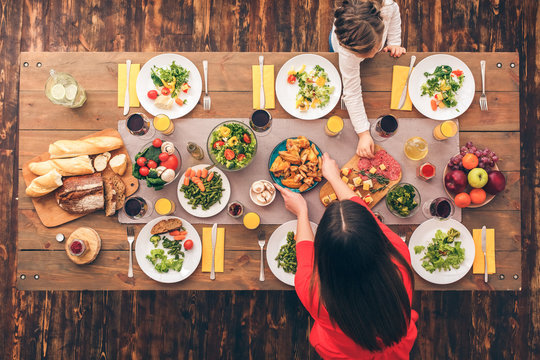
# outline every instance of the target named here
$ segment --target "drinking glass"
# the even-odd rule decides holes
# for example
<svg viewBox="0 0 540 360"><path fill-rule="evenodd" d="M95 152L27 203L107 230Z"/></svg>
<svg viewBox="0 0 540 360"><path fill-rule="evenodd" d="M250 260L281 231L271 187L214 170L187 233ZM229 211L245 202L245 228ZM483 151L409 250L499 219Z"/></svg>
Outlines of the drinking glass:
<svg viewBox="0 0 540 360"><path fill-rule="evenodd" d="M429 201L425 202L422 207L422 212L426 218L431 218L435 217L442 220L450 218L454 214L455 208L452 201L445 197L440 197Z"/></svg>
<svg viewBox="0 0 540 360"><path fill-rule="evenodd" d="M254 111L250 118L250 123L249 121L250 126L254 131L259 133L259 136L265 136L270 132L272 123L272 119L271 114L267 111L263 109L258 110Z"/></svg>
<svg viewBox="0 0 540 360"><path fill-rule="evenodd" d="M383 115L378 117L375 122L371 124L370 128L370 132L373 139L379 142L384 141L393 136L397 132L398 126L398 122L397 118L390 114L388 115Z"/></svg>
<svg viewBox="0 0 540 360"><path fill-rule="evenodd" d="M132 197L127 199L124 205L124 210L127 216L133 219L140 219L152 213L152 208L148 206L147 202L143 198L139 197Z"/></svg>
<svg viewBox="0 0 540 360"><path fill-rule="evenodd" d="M344 123L342 118L338 116L331 116L327 121L325 125L325 132L327 136L334 137L339 135L342 131L344 127Z"/></svg>
<svg viewBox="0 0 540 360"><path fill-rule="evenodd" d="M417 161L425 158L428 153L428 143L423 138L419 137L413 137L408 139L405 143L404 148L404 153L409 159Z"/></svg>
<svg viewBox="0 0 540 360"><path fill-rule="evenodd" d="M138 136L142 139L149 139L153 137L155 130L151 125L150 121L145 114L141 113L134 113L129 116L126 121L126 126L131 135Z"/></svg>
<svg viewBox="0 0 540 360"><path fill-rule="evenodd" d="M153 125L156 130L160 132L164 135L169 135L173 133L175 128L174 127L174 123L167 115L163 114L159 114L154 117L153 121Z"/></svg>
<svg viewBox="0 0 540 360"><path fill-rule="evenodd" d="M56 72L51 69L50 71L50 75L45 85L45 93L47 97L52 103L57 104L71 108L77 108L82 106L86 100L86 93L83 87L79 85L77 81L69 74L61 72Z"/></svg>

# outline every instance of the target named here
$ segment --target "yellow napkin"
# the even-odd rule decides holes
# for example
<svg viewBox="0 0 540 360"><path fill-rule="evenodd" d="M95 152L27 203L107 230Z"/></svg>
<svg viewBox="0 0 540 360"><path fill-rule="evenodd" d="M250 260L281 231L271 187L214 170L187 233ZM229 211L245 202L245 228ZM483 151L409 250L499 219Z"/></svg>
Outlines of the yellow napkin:
<svg viewBox="0 0 540 360"><path fill-rule="evenodd" d="M265 109L273 109L275 108L274 73L274 65L264 65L263 74L264 82L265 104ZM253 65L252 68L253 92L253 109L259 109L260 107L260 65Z"/></svg>
<svg viewBox="0 0 540 360"><path fill-rule="evenodd" d="M140 69L140 64L131 64L130 73L130 88L129 92L130 96L130 107L138 107L140 106L138 98L136 92L136 85L137 77L139 73ZM127 68L125 63L123 64L118 64L118 107L123 107L124 105L126 85Z"/></svg>
<svg viewBox="0 0 540 360"><path fill-rule="evenodd" d="M473 264L473 274L484 274L484 258L482 250L481 242L481 229L473 229L473 237L475 244L475 256ZM495 254L494 233L494 229L486 229L486 254L488 266L488 274L492 274L496 272L495 261Z"/></svg>
<svg viewBox="0 0 540 360"><path fill-rule="evenodd" d="M411 100L409 96L409 89L407 89L407 97L404 106L400 109L398 109L399 102L404 88L408 73L409 67L405 66L394 65L393 68L392 86L391 99L391 109L396 110L403 110L412 111L412 104Z"/></svg>
<svg viewBox="0 0 540 360"><path fill-rule="evenodd" d="M212 242L211 240L212 228L207 227L203 227L202 252L202 272L211 272L212 256ZM215 253L215 272L224 272L224 241L225 229L217 227L217 237Z"/></svg>

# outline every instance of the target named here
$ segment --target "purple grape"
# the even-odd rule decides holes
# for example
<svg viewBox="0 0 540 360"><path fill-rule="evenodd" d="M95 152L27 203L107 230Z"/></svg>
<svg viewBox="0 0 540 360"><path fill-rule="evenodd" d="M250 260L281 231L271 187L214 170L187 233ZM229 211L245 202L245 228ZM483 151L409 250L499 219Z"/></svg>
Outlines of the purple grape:
<svg viewBox="0 0 540 360"><path fill-rule="evenodd" d="M489 152L488 153L488 149L487 151L486 149L481 152L481 153L483 156L487 156Z"/></svg>
<svg viewBox="0 0 540 360"><path fill-rule="evenodd" d="M459 155L464 156L467 152L466 151L463 151L459 153L461 154Z"/></svg>
<svg viewBox="0 0 540 360"><path fill-rule="evenodd" d="M492 151L488 151L488 155L492 157L493 156L496 154Z"/></svg>
<svg viewBox="0 0 540 360"><path fill-rule="evenodd" d="M474 146L471 146L473 147L470 147L471 152L476 152L477 150L478 149Z"/></svg>
<svg viewBox="0 0 540 360"><path fill-rule="evenodd" d="M467 151L467 147L463 146L460 148L461 153L462 152L466 152Z"/></svg>
<svg viewBox="0 0 540 360"><path fill-rule="evenodd" d="M458 156L457 154L457 158L459 159L460 162L463 158L465 156L460 154Z"/></svg>
<svg viewBox="0 0 540 360"><path fill-rule="evenodd" d="M458 165L454 165L453 168L455 170L459 170L460 167Z"/></svg>
<svg viewBox="0 0 540 360"><path fill-rule="evenodd" d="M448 167L452 168L454 165L454 163L450 160L448 164Z"/></svg>
<svg viewBox="0 0 540 360"><path fill-rule="evenodd" d="M457 157L453 157L452 160L453 163L457 165L458 163L459 165L459 159Z"/></svg>
<svg viewBox="0 0 540 360"><path fill-rule="evenodd" d="M493 160L491 160L489 164L490 167L493 167L495 164Z"/></svg>
<svg viewBox="0 0 540 360"><path fill-rule="evenodd" d="M478 165L478 167L483 168L485 168L485 164L482 162L481 161Z"/></svg>
<svg viewBox="0 0 540 360"><path fill-rule="evenodd" d="M490 161L489 160L487 157L482 157L481 160L486 163Z"/></svg>
<svg viewBox="0 0 540 360"><path fill-rule="evenodd" d="M493 155L492 158L493 162L497 162L499 159L497 155Z"/></svg>
<svg viewBox="0 0 540 360"><path fill-rule="evenodd" d="M481 157L482 156L482 152L477 150L475 153L475 154L477 157Z"/></svg>
<svg viewBox="0 0 540 360"><path fill-rule="evenodd" d="M466 143L467 148L468 147L470 147L474 144L470 141Z"/></svg>

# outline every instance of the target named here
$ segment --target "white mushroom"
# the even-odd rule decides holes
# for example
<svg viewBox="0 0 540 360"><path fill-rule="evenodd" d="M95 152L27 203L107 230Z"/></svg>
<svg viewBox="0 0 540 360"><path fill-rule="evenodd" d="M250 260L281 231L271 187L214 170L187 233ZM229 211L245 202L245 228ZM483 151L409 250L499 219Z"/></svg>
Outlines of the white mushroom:
<svg viewBox="0 0 540 360"><path fill-rule="evenodd" d="M263 194L265 193L261 193L256 195L256 199L259 203L264 204L268 203L267 202L267 200L265 196Z"/></svg>
<svg viewBox="0 0 540 360"><path fill-rule="evenodd" d="M161 152L166 153L170 155L174 154L175 148L174 149L174 144L171 142L165 141L167 142L163 142L161 146Z"/></svg>
<svg viewBox="0 0 540 360"><path fill-rule="evenodd" d="M252 189L254 193L258 194L262 193L265 189L265 186L263 182L261 181L257 181L252 184Z"/></svg>
<svg viewBox="0 0 540 360"><path fill-rule="evenodd" d="M175 171L171 169L165 169L161 175L161 179L166 182L168 183L174 180L175 176Z"/></svg>
<svg viewBox="0 0 540 360"><path fill-rule="evenodd" d="M164 166L159 166L156 168L157 174L160 178L161 176L165 170L166 170L168 169Z"/></svg>
<svg viewBox="0 0 540 360"><path fill-rule="evenodd" d="M264 183L265 189L271 194L269 195L273 195L275 191L275 188L273 184L267 181L265 181Z"/></svg>

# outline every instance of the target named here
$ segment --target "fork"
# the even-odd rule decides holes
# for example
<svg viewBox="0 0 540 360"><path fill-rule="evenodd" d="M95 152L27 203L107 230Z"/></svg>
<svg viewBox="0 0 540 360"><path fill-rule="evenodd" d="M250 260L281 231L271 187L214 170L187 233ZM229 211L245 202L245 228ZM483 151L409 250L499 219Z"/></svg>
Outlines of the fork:
<svg viewBox="0 0 540 360"><path fill-rule="evenodd" d="M260 253L261 257L260 264L260 275L259 280L261 281L265 281L264 268L264 260L263 255L264 257L264 251L263 251L265 244L265 238L266 238L264 229L263 231L262 229L258 234L258 243L260 247Z"/></svg>
<svg viewBox="0 0 540 360"><path fill-rule="evenodd" d="M210 110L211 104L211 99L209 95L208 94L208 84L207 86L208 79L208 62L207 60L203 60L203 68L205 84L205 94L203 98L203 109L206 110Z"/></svg>
<svg viewBox="0 0 540 360"><path fill-rule="evenodd" d="M482 93L479 99L479 102L481 111L486 111L488 110L487 99L485 92L485 67L486 63L485 60L481 60L480 63L481 67L482 87Z"/></svg>
<svg viewBox="0 0 540 360"><path fill-rule="evenodd" d="M130 226L128 227L127 228L127 237L130 248L129 251L129 264L128 277L132 278L133 276L132 254L132 245L134 241L134 228Z"/></svg>

